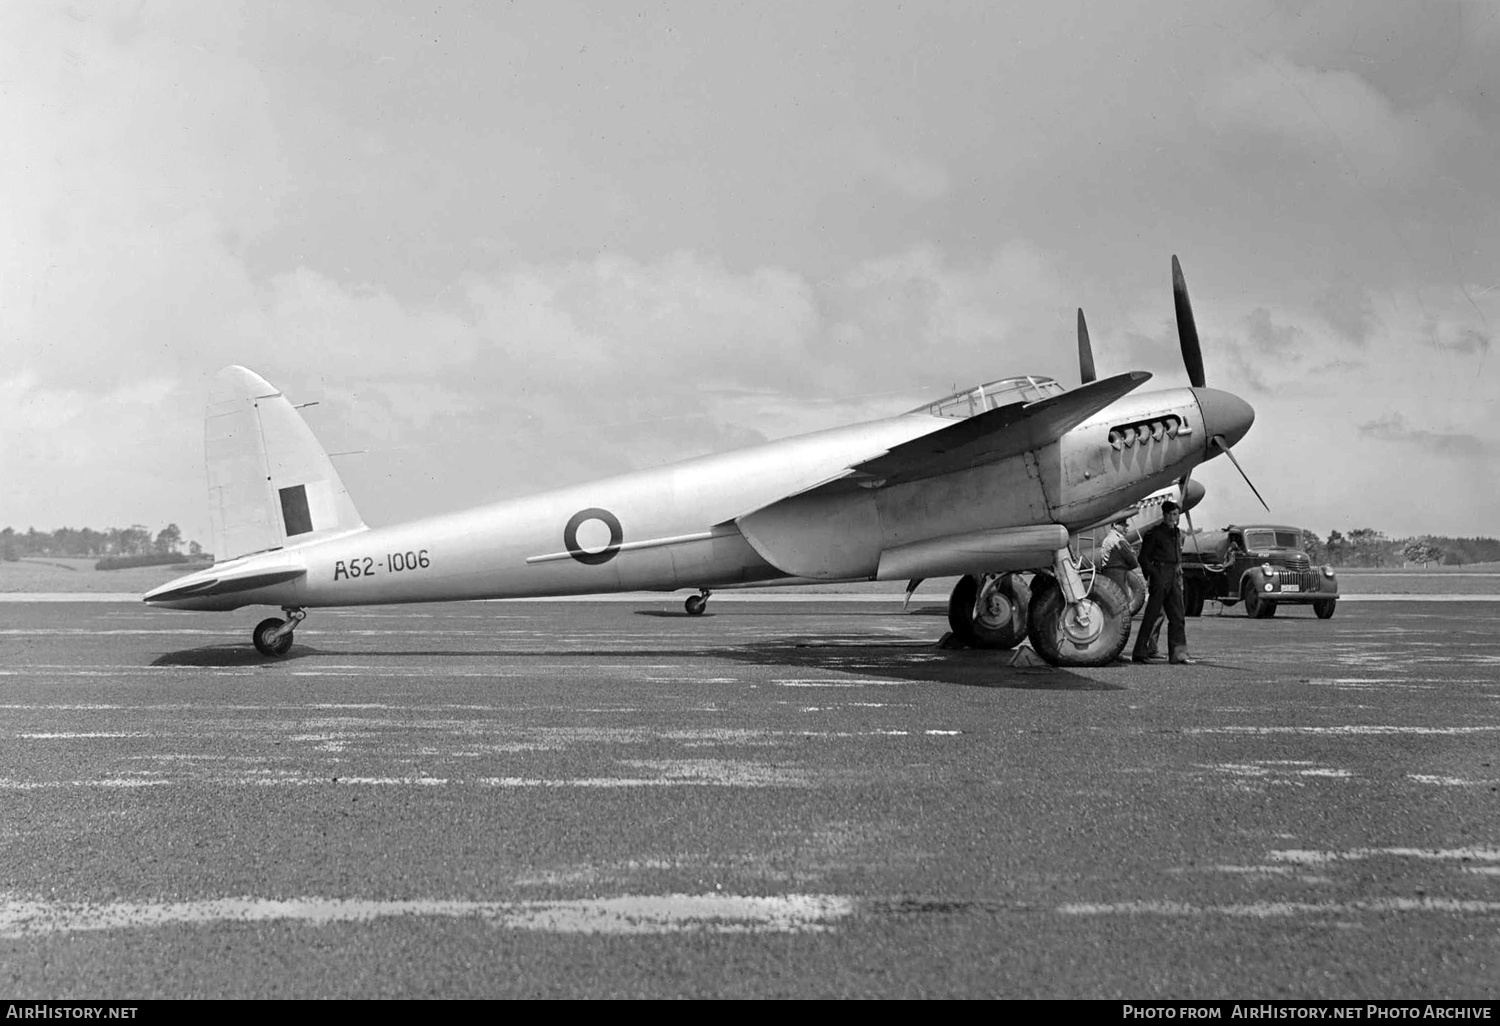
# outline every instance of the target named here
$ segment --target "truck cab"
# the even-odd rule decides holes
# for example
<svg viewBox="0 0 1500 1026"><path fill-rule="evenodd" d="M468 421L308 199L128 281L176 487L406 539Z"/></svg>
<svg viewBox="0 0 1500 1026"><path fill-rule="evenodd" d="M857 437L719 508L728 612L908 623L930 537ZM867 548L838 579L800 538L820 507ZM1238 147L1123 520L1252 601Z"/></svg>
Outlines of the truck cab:
<svg viewBox="0 0 1500 1026"><path fill-rule="evenodd" d="M1229 607L1243 601L1247 615L1255 619L1272 617L1282 604L1310 605L1318 618L1329 619L1334 613L1339 595L1337 576L1329 565L1314 567L1307 552L1302 530L1294 526L1267 524L1237 525L1187 536L1183 543L1184 601L1188 615L1201 615L1204 602L1211 598Z"/></svg>

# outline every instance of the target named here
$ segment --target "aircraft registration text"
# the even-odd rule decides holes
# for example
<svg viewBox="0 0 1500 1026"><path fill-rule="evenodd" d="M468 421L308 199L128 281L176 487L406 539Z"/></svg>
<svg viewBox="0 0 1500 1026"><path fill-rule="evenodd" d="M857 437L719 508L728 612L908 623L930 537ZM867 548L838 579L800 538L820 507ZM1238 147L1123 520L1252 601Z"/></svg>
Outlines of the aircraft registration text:
<svg viewBox="0 0 1500 1026"><path fill-rule="evenodd" d="M419 569L425 569L431 565L427 549L416 551L387 553L382 557L359 557L349 560L340 560L335 563L332 580L372 576L379 572L394 573Z"/></svg>

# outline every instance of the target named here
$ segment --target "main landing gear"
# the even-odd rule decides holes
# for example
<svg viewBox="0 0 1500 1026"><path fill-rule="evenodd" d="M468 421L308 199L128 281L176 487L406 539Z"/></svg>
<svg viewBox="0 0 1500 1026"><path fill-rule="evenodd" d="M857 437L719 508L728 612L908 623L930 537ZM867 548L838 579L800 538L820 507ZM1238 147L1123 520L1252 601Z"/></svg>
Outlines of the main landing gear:
<svg viewBox="0 0 1500 1026"><path fill-rule="evenodd" d="M688 597L684 605L688 616L700 616L705 612L707 601L711 594L710 589L701 589L701 594Z"/></svg>
<svg viewBox="0 0 1500 1026"><path fill-rule="evenodd" d="M1027 583L1018 574L981 574L964 576L958 581L950 595L948 610L949 624L956 638L972 648L1012 649L1026 637L1027 619L1032 593Z"/></svg>
<svg viewBox="0 0 1500 1026"><path fill-rule="evenodd" d="M282 607L288 619L267 618L257 625L252 634L252 640L257 650L263 655L275 657L284 656L293 645L293 632L306 616L305 611L297 607Z"/></svg>
<svg viewBox="0 0 1500 1026"><path fill-rule="evenodd" d="M1028 585L1016 574L971 575L960 579L949 599L949 622L956 637L973 647L996 649L1012 648L1028 637L1035 652L1054 667L1091 667L1107 665L1119 657L1127 641L1131 623L1130 597L1109 579L1095 572L1085 583L1068 547L1057 550L1050 573L1038 572Z"/></svg>

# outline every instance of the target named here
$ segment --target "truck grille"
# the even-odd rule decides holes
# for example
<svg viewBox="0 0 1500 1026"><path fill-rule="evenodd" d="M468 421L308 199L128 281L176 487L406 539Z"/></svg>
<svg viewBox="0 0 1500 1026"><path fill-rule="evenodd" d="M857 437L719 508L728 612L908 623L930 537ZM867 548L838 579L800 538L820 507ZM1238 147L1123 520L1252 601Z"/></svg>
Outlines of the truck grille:
<svg viewBox="0 0 1500 1026"><path fill-rule="evenodd" d="M1311 567L1310 558L1306 553L1295 553L1283 555L1274 555L1268 561L1274 566L1294 571L1309 571Z"/></svg>
<svg viewBox="0 0 1500 1026"><path fill-rule="evenodd" d="M1304 592L1319 590L1319 576L1316 572L1290 570L1282 568L1277 568L1275 576L1281 585L1295 584Z"/></svg>

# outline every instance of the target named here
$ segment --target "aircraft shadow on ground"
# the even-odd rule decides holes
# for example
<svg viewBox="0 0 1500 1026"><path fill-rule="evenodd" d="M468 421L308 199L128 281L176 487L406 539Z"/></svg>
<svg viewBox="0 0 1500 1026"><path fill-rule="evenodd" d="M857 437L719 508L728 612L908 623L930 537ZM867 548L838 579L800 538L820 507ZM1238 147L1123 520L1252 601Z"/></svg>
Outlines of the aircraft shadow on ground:
<svg viewBox="0 0 1500 1026"><path fill-rule="evenodd" d="M1011 661L1034 656L1028 649L1021 652L969 649L940 649L931 643L891 642L852 643L776 642L712 650L711 655L729 660L764 666L897 679L926 683L942 683L973 687L1074 691L1106 691L1125 690L1122 684L1096 680L1051 666L1016 664Z"/></svg>
<svg viewBox="0 0 1500 1026"><path fill-rule="evenodd" d="M791 641L714 648L629 650L619 649L388 650L330 649L299 645L283 657L266 658L249 645L214 645L163 653L149 664L156 667L251 668L271 669L314 656L400 658L427 658L507 660L556 657L660 660L664 655L692 659L718 659L799 672L811 671L975 687L1074 691L1123 689L1123 685L1095 680L1064 670L1045 666L1012 664L1015 652L961 649L945 650L923 642L837 642Z"/></svg>
<svg viewBox="0 0 1500 1026"><path fill-rule="evenodd" d="M262 655L251 644L237 645L215 645L164 653L152 661L149 665L158 667L171 666L196 667L271 667L314 655L329 654L317 648L304 646L295 647L285 656L273 658Z"/></svg>

